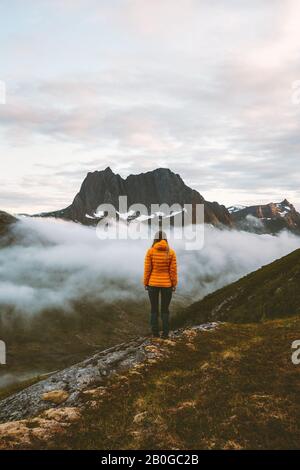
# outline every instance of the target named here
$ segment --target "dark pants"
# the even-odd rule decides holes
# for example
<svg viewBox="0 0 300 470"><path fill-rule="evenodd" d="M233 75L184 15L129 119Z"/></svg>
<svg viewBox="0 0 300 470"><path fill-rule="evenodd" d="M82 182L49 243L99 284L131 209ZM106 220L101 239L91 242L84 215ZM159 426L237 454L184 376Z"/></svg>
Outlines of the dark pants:
<svg viewBox="0 0 300 470"><path fill-rule="evenodd" d="M159 334L159 319L158 321L159 313L159 292L161 295L161 315L163 331L163 335L168 335L169 331L169 306L171 301L172 295L172 287L158 287L148 286L148 292L151 305L151 324L152 332L155 336Z"/></svg>

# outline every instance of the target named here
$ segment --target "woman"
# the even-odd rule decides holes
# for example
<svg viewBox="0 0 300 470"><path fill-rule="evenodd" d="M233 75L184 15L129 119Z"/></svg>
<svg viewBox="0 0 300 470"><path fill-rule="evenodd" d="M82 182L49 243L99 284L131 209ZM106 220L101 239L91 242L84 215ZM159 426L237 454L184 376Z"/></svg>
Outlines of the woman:
<svg viewBox="0 0 300 470"><path fill-rule="evenodd" d="M159 337L159 323L158 319L159 311L159 294L161 294L161 313L163 332L162 338L167 338L169 334L169 306L172 296L172 292L176 291L177 281L177 264L175 251L169 247L166 235L162 230L156 233L151 249L150 247L147 252L145 259L144 274L144 284L145 288L148 292L151 305L151 325L153 336Z"/></svg>

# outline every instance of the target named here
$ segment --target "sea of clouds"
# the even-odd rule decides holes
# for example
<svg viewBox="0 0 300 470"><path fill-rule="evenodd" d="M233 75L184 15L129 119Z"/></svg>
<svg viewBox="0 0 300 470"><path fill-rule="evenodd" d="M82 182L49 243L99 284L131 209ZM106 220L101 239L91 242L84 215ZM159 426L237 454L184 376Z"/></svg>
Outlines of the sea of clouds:
<svg viewBox="0 0 300 470"><path fill-rule="evenodd" d="M36 314L47 308L57 308L72 312L72 302L84 298L91 300L110 302L126 300L144 300L146 295L142 283L144 255L151 243L150 239L134 240L101 240L97 237L95 228L87 227L75 223L48 219L23 217L14 229L17 242L0 250L0 306L13 307L16 311L28 314ZM179 278L178 289L174 299L188 304L258 268L300 247L300 238L285 231L276 236L255 234L246 232L230 230L222 230L206 225L205 229L203 249L190 251L185 249L185 243L181 240L171 240L171 244L177 253Z"/></svg>

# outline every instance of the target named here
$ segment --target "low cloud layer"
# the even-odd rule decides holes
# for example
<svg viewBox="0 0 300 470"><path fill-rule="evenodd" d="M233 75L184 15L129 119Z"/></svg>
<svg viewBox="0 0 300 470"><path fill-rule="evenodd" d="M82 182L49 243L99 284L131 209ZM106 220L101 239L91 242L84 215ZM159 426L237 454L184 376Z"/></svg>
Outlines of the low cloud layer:
<svg viewBox="0 0 300 470"><path fill-rule="evenodd" d="M72 313L72 302L84 298L97 302L110 302L127 300L141 300L146 297L142 284L144 254L150 243L150 240L98 240L94 228L84 227L77 224L52 220L23 218L15 227L18 243L0 250L0 306L13 306L16 311L27 315L36 314L47 308L57 308ZM206 294L300 247L300 238L283 231L279 236L259 235L242 232L221 230L206 225L204 248L196 252L186 251L182 242L174 240L172 244L177 252L179 268L179 286L175 299L189 303L202 297Z"/></svg>

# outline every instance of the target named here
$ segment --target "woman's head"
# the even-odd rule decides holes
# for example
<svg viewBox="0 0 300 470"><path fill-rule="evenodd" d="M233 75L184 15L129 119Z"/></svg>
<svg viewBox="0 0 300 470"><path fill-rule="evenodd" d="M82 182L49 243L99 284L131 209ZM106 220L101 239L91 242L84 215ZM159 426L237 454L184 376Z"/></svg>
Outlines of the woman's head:
<svg viewBox="0 0 300 470"><path fill-rule="evenodd" d="M152 246L154 246L156 243L162 241L160 240L165 240L167 243L167 237L165 232L161 230L160 230L156 232L154 238Z"/></svg>

